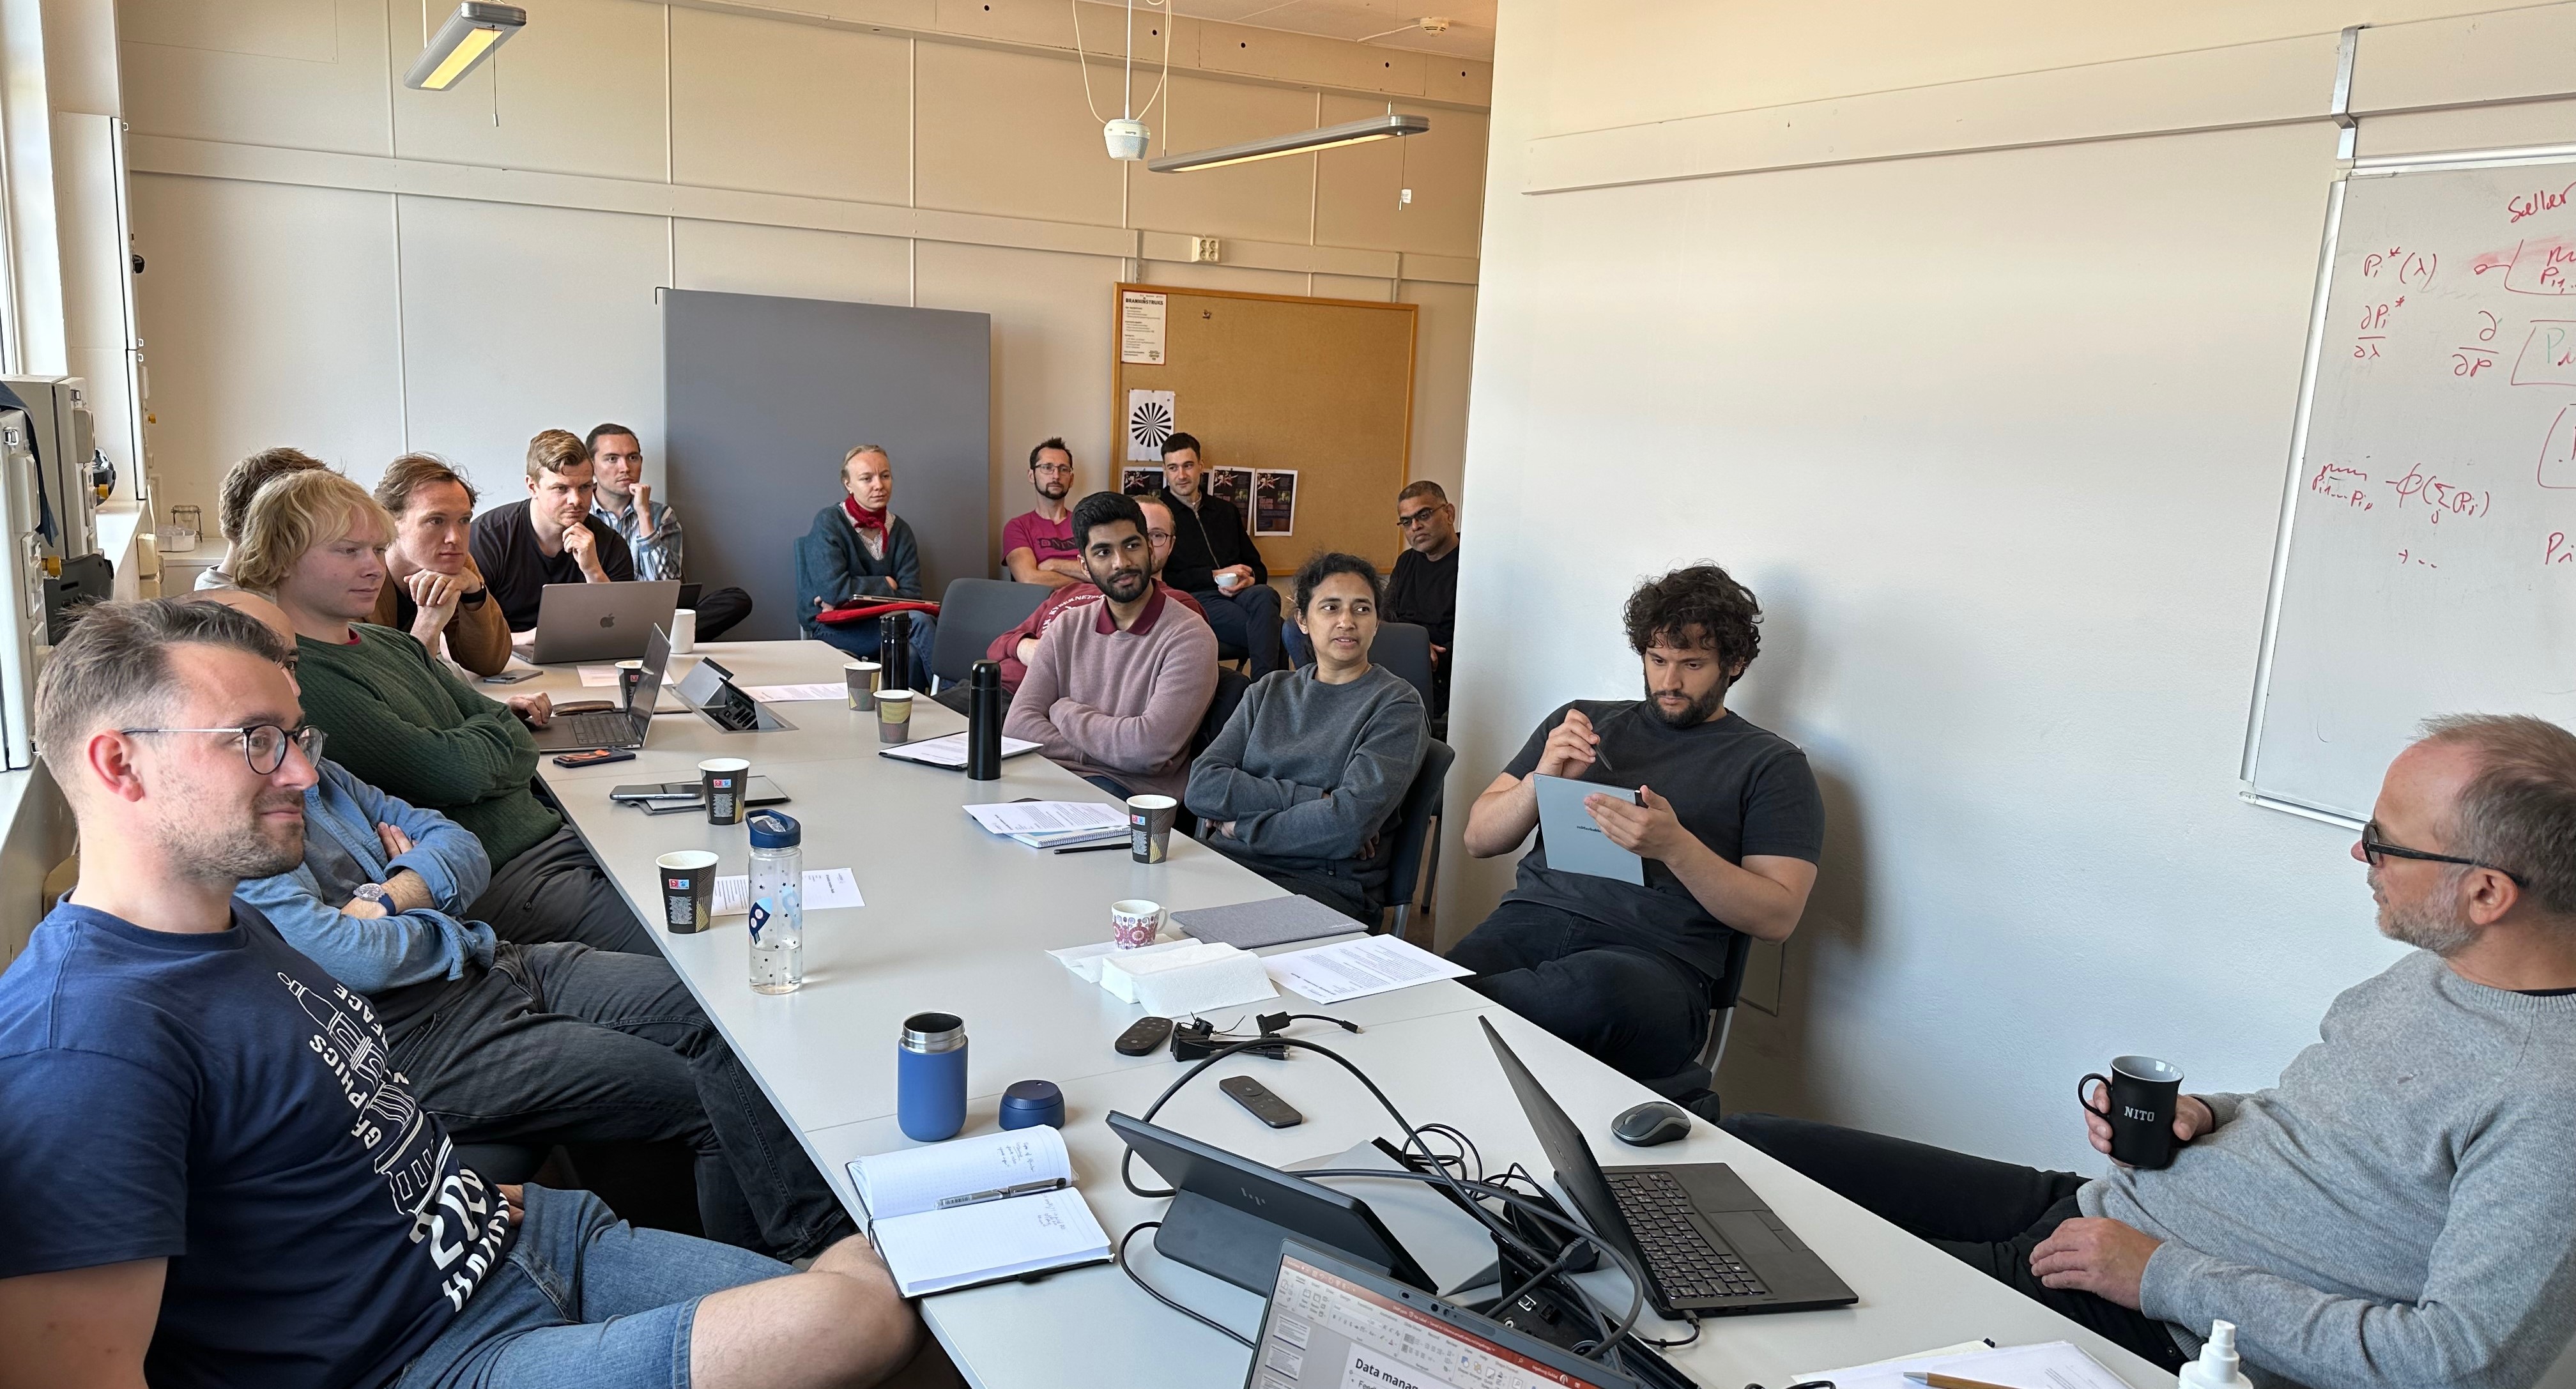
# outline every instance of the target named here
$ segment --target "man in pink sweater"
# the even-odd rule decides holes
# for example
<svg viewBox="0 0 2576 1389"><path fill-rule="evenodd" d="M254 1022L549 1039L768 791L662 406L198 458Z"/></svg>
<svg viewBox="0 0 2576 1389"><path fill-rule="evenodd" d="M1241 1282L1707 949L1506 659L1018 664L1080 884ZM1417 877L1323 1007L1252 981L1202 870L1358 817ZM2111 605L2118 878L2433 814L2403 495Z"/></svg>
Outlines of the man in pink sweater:
<svg viewBox="0 0 2576 1389"><path fill-rule="evenodd" d="M1103 491L1082 499L1071 518L1085 570L1102 595L1098 601L1077 603L1057 615L1032 653L1005 725L1006 735L1038 742L1047 757L1121 797L1147 791L1179 797L1187 787L1190 740L1204 716L1216 687L1217 639L1204 619L1168 597L1151 578L1150 545L1144 516L1134 498Z"/></svg>

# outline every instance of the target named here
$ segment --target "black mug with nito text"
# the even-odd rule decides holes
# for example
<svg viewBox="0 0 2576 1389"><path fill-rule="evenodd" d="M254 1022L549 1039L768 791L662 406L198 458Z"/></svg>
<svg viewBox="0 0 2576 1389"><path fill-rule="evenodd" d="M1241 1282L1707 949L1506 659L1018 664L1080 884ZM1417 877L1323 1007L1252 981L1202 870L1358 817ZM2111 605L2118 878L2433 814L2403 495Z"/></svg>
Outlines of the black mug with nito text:
<svg viewBox="0 0 2576 1389"><path fill-rule="evenodd" d="M2174 1128L2183 1073L2169 1063L2152 1057L2131 1055L2114 1058L2110 1075L2088 1074L2079 1081L2079 1104L2111 1124L2113 1160L2140 1169L2163 1169L2172 1163L2177 1145ZM2108 1092L2109 1109L2094 1109L2089 1086L2100 1081Z"/></svg>

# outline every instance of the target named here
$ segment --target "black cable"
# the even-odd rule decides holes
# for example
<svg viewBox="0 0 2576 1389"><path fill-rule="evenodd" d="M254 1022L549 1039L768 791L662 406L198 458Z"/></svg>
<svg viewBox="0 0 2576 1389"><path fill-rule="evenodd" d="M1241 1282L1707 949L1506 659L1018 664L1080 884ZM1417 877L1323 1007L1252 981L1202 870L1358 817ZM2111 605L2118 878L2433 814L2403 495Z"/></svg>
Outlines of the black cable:
<svg viewBox="0 0 2576 1389"><path fill-rule="evenodd" d="M1256 1023L1264 1037L1282 1030L1292 1021L1309 1020L1335 1024L1347 1032L1355 1034L1363 1030L1359 1024L1327 1015L1287 1013L1257 1015Z"/></svg>
<svg viewBox="0 0 2576 1389"><path fill-rule="evenodd" d="M1688 1336L1675 1340L1662 1340L1637 1334L1635 1338L1644 1344L1664 1350L1686 1347L1696 1342L1701 1334L1703 1323L1698 1314L1683 1309L1681 1315L1691 1328Z"/></svg>
<svg viewBox="0 0 2576 1389"><path fill-rule="evenodd" d="M1160 1228L1162 1221L1149 1221L1134 1226L1120 1238L1114 1254L1114 1263L1137 1286L1160 1303L1223 1334L1248 1348L1256 1348L1256 1343L1223 1324L1180 1303L1153 1287L1125 1260L1125 1249L1135 1234L1144 1230Z"/></svg>

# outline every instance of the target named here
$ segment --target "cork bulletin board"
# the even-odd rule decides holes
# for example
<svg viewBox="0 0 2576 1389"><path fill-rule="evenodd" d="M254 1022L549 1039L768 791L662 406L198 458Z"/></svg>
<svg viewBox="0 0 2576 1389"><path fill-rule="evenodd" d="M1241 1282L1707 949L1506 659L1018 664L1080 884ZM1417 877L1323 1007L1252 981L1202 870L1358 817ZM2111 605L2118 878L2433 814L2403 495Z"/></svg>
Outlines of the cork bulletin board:
<svg viewBox="0 0 2576 1389"><path fill-rule="evenodd" d="M1112 477L1147 464L1131 458L1130 392L1163 393L1140 397L1147 429L1184 430L1200 438L1204 460L1217 470L1293 472L1294 510L1291 534L1256 536L1256 543L1271 574L1283 577L1319 549L1363 555L1389 573L1402 544L1393 521L1396 495L1408 481L1417 308L1407 304L1120 284L1112 305L1117 344L1112 399L1117 456ZM1237 499L1251 530L1254 509Z"/></svg>

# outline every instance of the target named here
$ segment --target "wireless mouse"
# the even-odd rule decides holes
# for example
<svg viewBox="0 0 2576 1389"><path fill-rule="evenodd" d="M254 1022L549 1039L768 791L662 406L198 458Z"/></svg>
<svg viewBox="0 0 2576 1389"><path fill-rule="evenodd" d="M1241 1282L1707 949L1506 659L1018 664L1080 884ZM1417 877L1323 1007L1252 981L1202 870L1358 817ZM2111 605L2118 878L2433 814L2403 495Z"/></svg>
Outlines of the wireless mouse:
<svg viewBox="0 0 2576 1389"><path fill-rule="evenodd" d="M1613 1121L1612 1132L1621 1143L1637 1147L1651 1147L1682 1138L1690 1132L1690 1117L1681 1109L1669 1103L1656 1101L1641 1104L1619 1114Z"/></svg>

